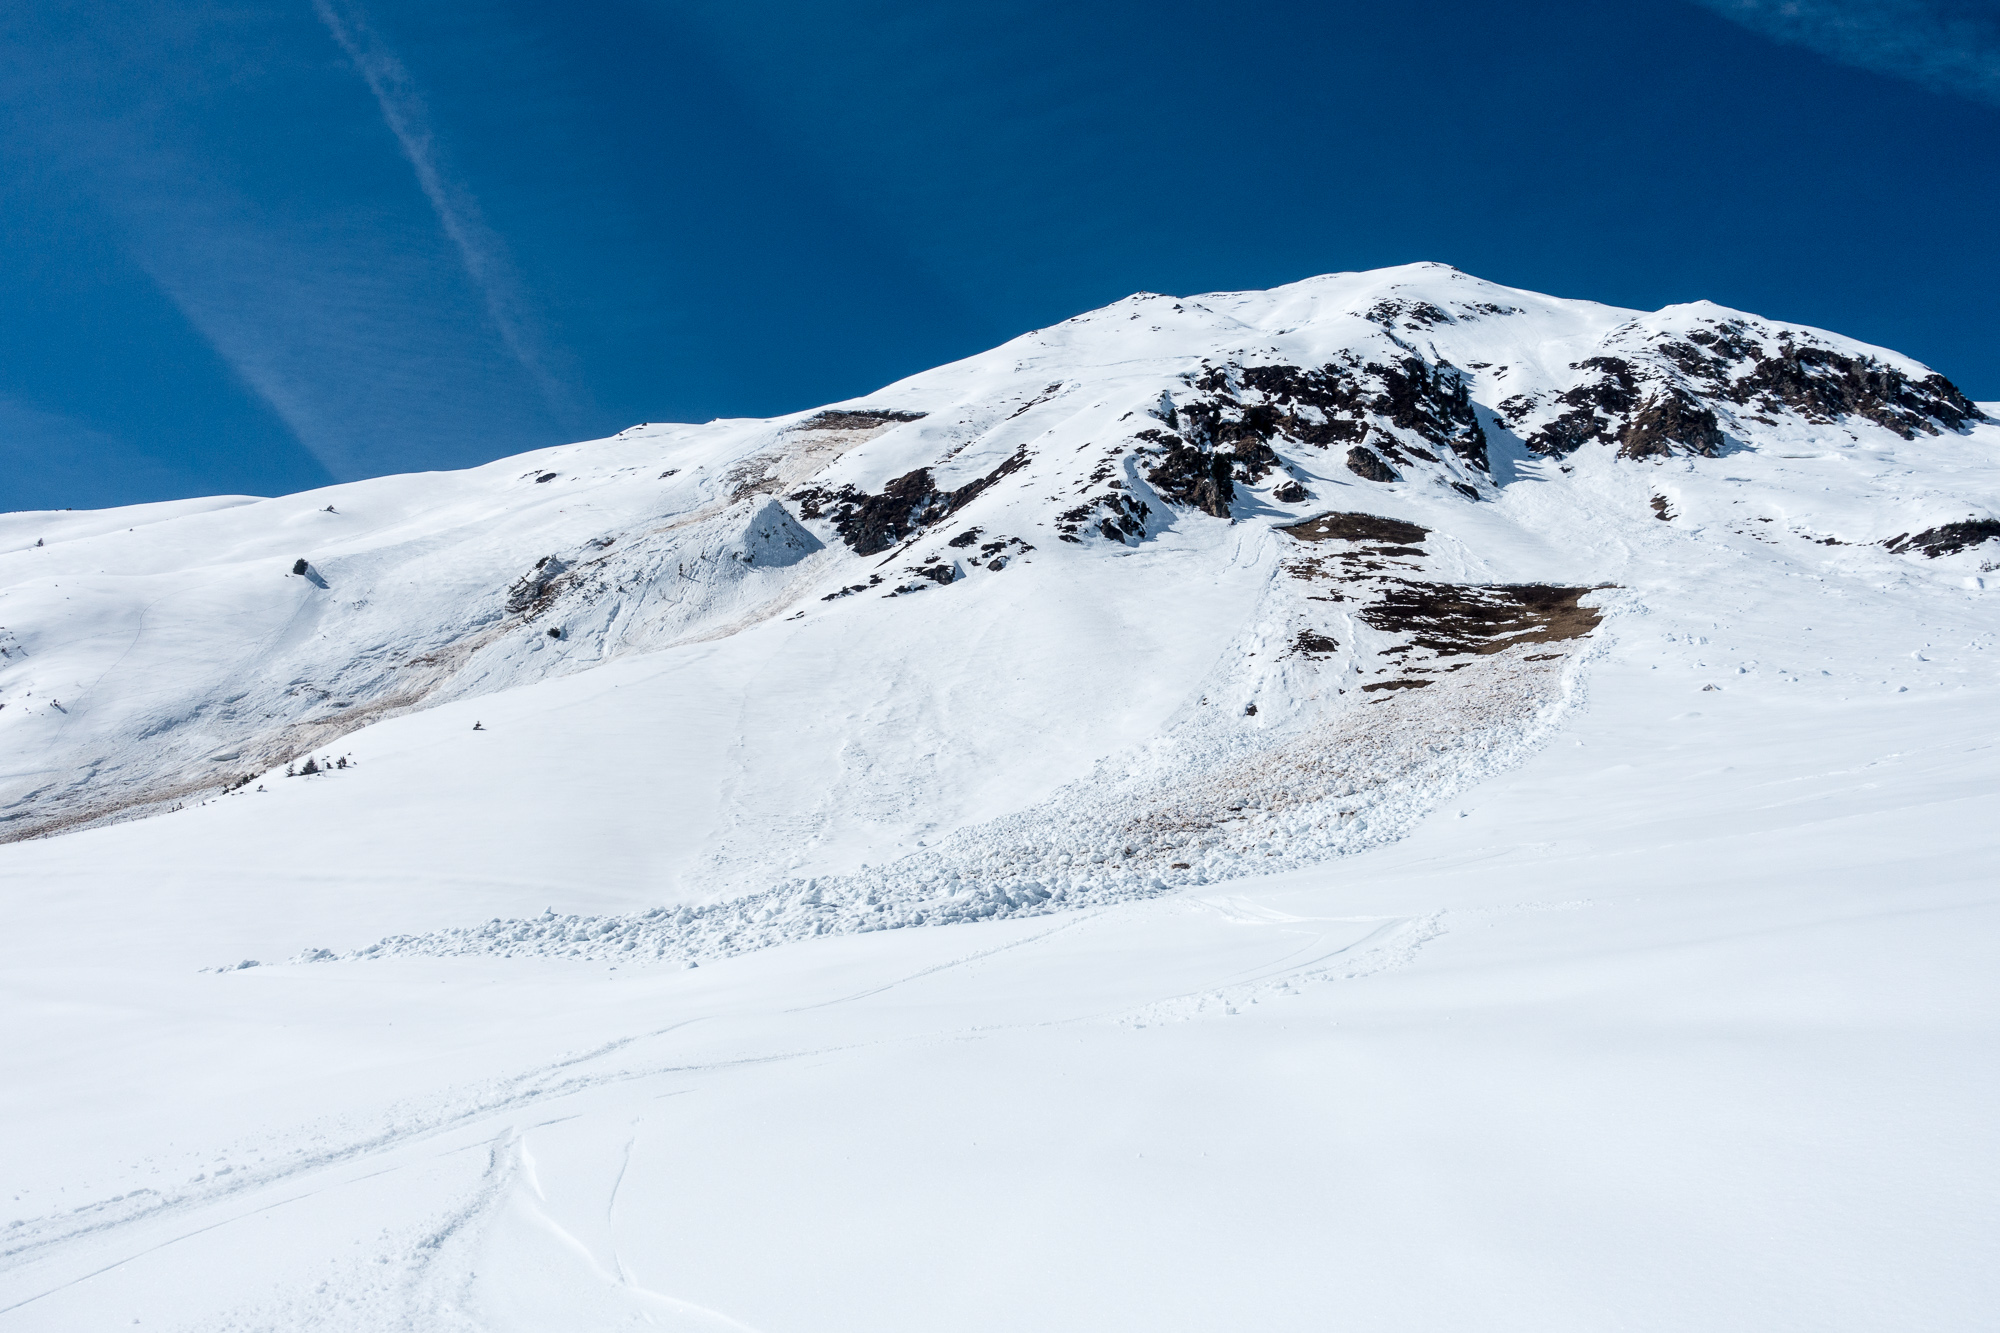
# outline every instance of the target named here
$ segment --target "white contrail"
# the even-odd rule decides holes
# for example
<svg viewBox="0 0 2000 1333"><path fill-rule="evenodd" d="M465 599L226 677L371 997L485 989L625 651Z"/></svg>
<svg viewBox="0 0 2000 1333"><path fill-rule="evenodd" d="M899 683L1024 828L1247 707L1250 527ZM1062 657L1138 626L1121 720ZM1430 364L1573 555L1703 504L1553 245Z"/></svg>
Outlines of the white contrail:
<svg viewBox="0 0 2000 1333"><path fill-rule="evenodd" d="M335 0L313 0L314 10L361 75L377 101L385 123L397 139L443 229L460 254L465 269L482 294L490 317L512 355L535 381L544 398L559 415L567 415L568 395L548 366L533 334L520 284L512 271L504 242L484 221L474 197L441 170L426 104L411 75L351 3L337 9Z"/></svg>
<svg viewBox="0 0 2000 1333"><path fill-rule="evenodd" d="M1694 0L1706 8L1774 39L1808 48L1843 63L1989 103L2000 104L2000 24L1988 6L1939 0Z"/></svg>

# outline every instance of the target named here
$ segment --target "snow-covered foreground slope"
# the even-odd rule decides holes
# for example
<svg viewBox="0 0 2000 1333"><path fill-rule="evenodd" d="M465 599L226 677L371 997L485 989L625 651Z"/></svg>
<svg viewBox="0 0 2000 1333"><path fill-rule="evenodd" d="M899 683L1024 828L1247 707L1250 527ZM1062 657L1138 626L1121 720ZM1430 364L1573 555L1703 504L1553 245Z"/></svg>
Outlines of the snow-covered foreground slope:
<svg viewBox="0 0 2000 1333"><path fill-rule="evenodd" d="M0 1328L745 1328L1976 1329L1994 1303L1995 1171L1995 615L2000 429L1921 365L1843 339L1699 305L1647 315L1501 289L1435 265L1217 297L1138 297L841 407L782 421L655 427L448 476L389 478L291 498L0 517L0 800L19 841L0 849L5 997Z"/></svg>
<svg viewBox="0 0 2000 1333"><path fill-rule="evenodd" d="M1965 636L1890 622L1868 689L1814 683L1815 654L1702 694L1692 654L1652 633L1597 668L1590 702L1552 747L1399 843L1320 869L1066 915L820 939L676 971L550 959L419 958L197 974L219 946L254 951L338 910L323 887L214 899L109 859L13 892L5 949L8 1176L16 1215L0 1280L0 1327L231 1329L1523 1329L1981 1329L1994 1305L1996 1027L1992 664ZM1732 621L1758 607L1731 596L1716 609ZM1757 646L1806 632L1785 622Z"/></svg>

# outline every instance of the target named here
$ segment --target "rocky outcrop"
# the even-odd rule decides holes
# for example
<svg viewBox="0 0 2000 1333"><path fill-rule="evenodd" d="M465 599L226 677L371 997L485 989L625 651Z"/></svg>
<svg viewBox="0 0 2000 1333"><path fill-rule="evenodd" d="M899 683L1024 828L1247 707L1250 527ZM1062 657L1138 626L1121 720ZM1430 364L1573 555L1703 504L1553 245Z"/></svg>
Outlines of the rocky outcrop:
<svg viewBox="0 0 2000 1333"><path fill-rule="evenodd" d="M1135 432L1152 461L1144 476L1168 502L1224 518L1239 484L1253 484L1287 466L1281 449L1343 447L1350 471L1373 481L1401 481L1404 470L1425 465L1440 471L1436 479L1475 499L1480 492L1461 477L1484 482L1488 465L1486 437L1471 400L1469 381L1457 368L1413 355L1371 361L1350 353L1347 360L1314 368L1290 364L1209 364L1187 378L1188 392L1167 395L1153 414L1172 429L1148 428ZM1295 479L1286 479L1273 494L1280 503L1298 503L1309 497Z"/></svg>
<svg viewBox="0 0 2000 1333"><path fill-rule="evenodd" d="M1847 354L1788 329L1766 336L1767 331L1741 320L1727 320L1660 344L1659 352L1710 397L1765 414L1791 412L1808 421L1832 423L1854 416L1892 430L1905 438L1959 429L1983 417L1978 407L1943 376L1933 373L1916 380L1872 357Z"/></svg>
<svg viewBox="0 0 2000 1333"><path fill-rule="evenodd" d="M1884 543L1889 550L1896 553L1918 552L1931 559L1956 553L1991 540L2000 539L2000 519L1976 519L1942 525L1913 535L1903 534Z"/></svg>
<svg viewBox="0 0 2000 1333"><path fill-rule="evenodd" d="M1158 451L1157 460L1146 472L1146 479L1162 497L1173 503L1197 509L1217 517L1228 518L1234 494L1233 478L1234 460L1232 455L1206 451L1173 434L1156 430L1139 431L1138 438L1149 440Z"/></svg>
<svg viewBox="0 0 2000 1333"><path fill-rule="evenodd" d="M1772 327L1744 318L1720 318L1676 332L1649 330L1642 320L1623 326L1605 338L1606 353L1573 363L1581 378L1558 394L1524 393L1501 402L1496 411L1501 422L1520 432L1529 452L1561 458L1592 442L1614 444L1623 459L1657 459L1675 455L1718 456L1725 448L1726 431L1776 424L1782 416L1820 425L1859 421L1885 427L1906 438L1961 429L1982 417L1977 406L1940 374L1914 376L1867 355L1835 347L1807 331Z"/></svg>
<svg viewBox="0 0 2000 1333"><path fill-rule="evenodd" d="M1714 457L1723 453L1725 440L1714 412L1682 394L1667 391L1649 399L1631 416L1618 433L1618 457L1629 459L1664 458L1679 452Z"/></svg>
<svg viewBox="0 0 2000 1333"><path fill-rule="evenodd" d="M869 555L884 551L909 535L948 515L953 507L954 493L937 489L930 468L920 468L889 481L879 495L856 493L846 497L834 520L835 529L856 554Z"/></svg>
<svg viewBox="0 0 2000 1333"><path fill-rule="evenodd" d="M801 505L801 518L811 520L831 511L836 533L858 556L882 552L961 509L998 480L1026 466L1031 456L1024 447L983 477L951 490L937 488L929 467L915 469L886 483L881 494L869 494L849 485L832 492L819 488L806 488L787 497Z"/></svg>
<svg viewBox="0 0 2000 1333"><path fill-rule="evenodd" d="M1354 474L1366 480L1381 483L1401 481L1399 474L1370 449L1357 446L1349 450L1346 457L1346 467Z"/></svg>
<svg viewBox="0 0 2000 1333"><path fill-rule="evenodd" d="M1286 364L1210 366L1192 381L1197 396L1178 406L1188 436L1200 442L1243 449L1242 441L1253 440L1262 447L1277 438L1325 447L1366 442L1398 462L1406 450L1436 462L1429 450L1447 451L1482 471L1487 470L1487 441L1471 402L1469 384L1458 369L1407 355L1391 363L1373 361L1309 368Z"/></svg>
<svg viewBox="0 0 2000 1333"><path fill-rule="evenodd" d="M1583 380L1555 397L1565 410L1539 430L1527 436L1523 442L1528 451L1547 456L1563 457L1592 441L1611 440L1620 434L1640 399L1639 373L1631 362L1621 357L1602 356L1585 359L1571 367L1589 372Z"/></svg>
<svg viewBox="0 0 2000 1333"><path fill-rule="evenodd" d="M1394 426L1415 433L1430 442L1452 452L1481 471L1489 470L1486 438L1471 404L1469 387L1464 377L1453 367L1432 365L1414 357L1407 357L1392 368L1370 363L1364 370L1377 379L1380 387L1369 408Z"/></svg>

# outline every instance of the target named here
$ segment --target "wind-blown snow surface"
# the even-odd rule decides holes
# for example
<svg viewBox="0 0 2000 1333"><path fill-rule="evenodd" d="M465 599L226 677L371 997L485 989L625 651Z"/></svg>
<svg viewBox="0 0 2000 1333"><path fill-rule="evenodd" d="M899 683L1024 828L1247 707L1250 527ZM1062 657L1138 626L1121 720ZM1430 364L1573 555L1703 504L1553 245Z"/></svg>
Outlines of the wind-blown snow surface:
<svg viewBox="0 0 2000 1333"><path fill-rule="evenodd" d="M0 1327L339 1328L1980 1328L1995 1302L1995 787L1993 559L1977 536L2000 502L1999 429L1893 353L1700 305L1648 315L1500 289L1434 265L1219 297L1139 297L823 414L634 432L452 475L387 479L293 497L0 518L7 813L28 833L182 806L3 849L7 1229L0 1232ZM1317 514L1378 515L1428 530L1413 539L1280 529ZM1498 586L1544 585L1544 615L1472 628ZM352 759L326 776L283 778L306 755Z"/></svg>

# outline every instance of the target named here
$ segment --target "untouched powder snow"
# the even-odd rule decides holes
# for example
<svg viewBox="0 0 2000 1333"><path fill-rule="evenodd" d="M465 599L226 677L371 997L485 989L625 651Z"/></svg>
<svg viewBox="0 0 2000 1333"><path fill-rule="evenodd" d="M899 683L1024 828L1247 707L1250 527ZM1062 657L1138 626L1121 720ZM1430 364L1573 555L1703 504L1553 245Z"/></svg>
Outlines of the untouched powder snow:
<svg viewBox="0 0 2000 1333"><path fill-rule="evenodd" d="M371 1329L1978 1329L1996 1302L1995 825L2000 425L1928 369L1880 348L1699 303L1646 314L1500 288L1436 264L1197 298L1140 295L849 403L778 420L647 427L458 473L386 478L299 495L0 517L0 879L8 898L0 1328Z"/></svg>

